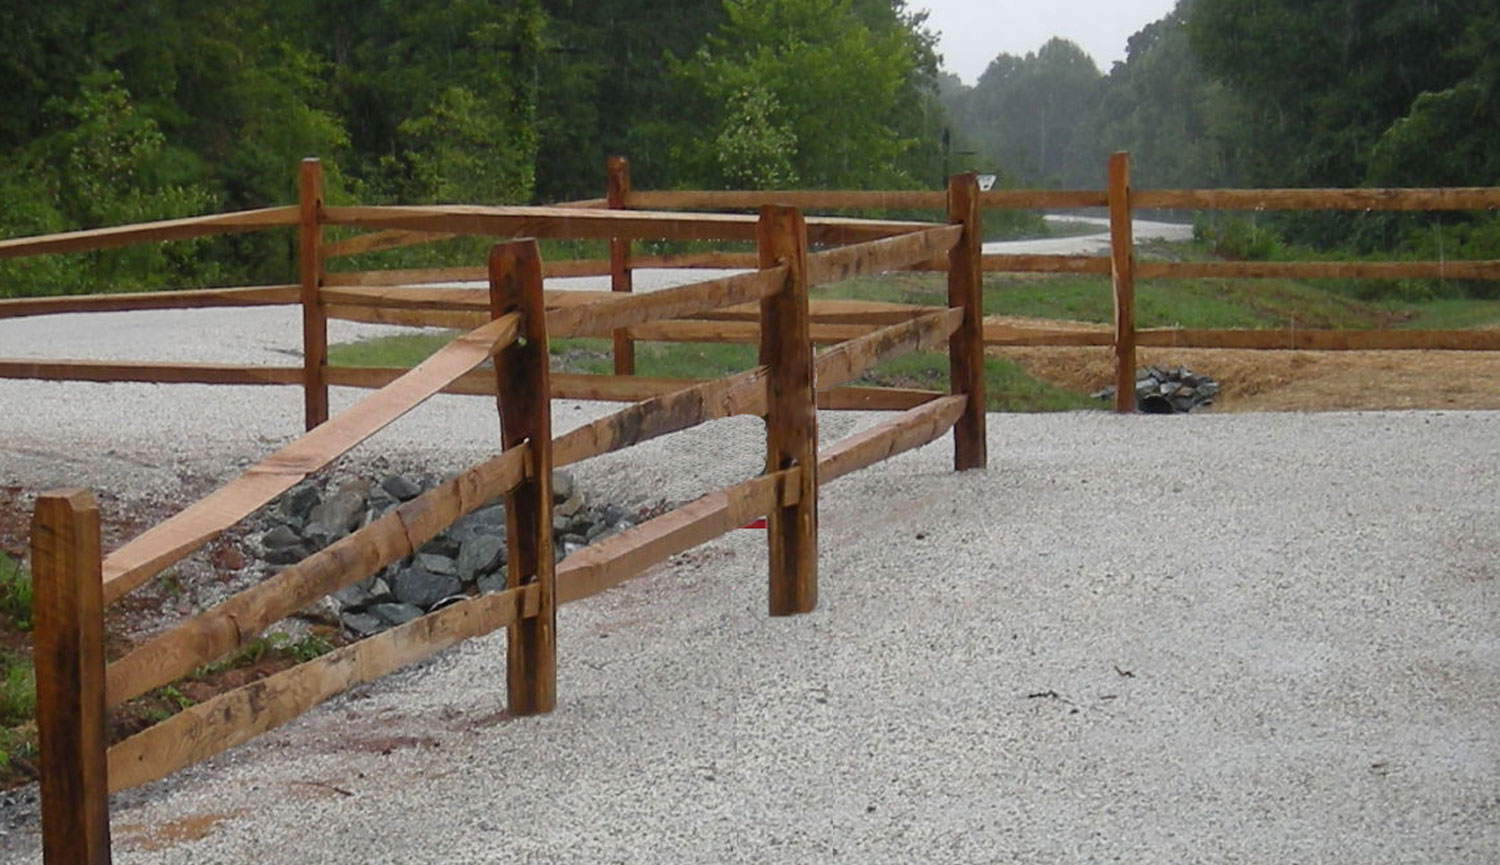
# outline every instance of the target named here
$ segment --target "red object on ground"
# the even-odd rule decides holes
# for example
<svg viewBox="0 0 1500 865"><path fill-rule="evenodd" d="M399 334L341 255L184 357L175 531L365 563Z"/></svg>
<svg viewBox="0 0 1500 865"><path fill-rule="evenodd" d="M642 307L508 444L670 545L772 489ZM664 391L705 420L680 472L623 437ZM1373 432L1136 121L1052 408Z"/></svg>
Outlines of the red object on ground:
<svg viewBox="0 0 1500 865"><path fill-rule="evenodd" d="M747 529L765 529L767 524L765 518L758 518L743 526L740 528Z"/></svg>

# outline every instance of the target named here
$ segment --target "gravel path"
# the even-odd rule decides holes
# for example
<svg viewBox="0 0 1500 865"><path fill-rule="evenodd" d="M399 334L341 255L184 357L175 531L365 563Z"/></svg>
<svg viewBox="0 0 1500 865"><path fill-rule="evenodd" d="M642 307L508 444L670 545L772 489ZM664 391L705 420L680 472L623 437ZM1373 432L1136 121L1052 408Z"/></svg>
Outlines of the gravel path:
<svg viewBox="0 0 1500 865"><path fill-rule="evenodd" d="M828 485L822 497L821 606L807 617L766 618L764 533L742 530L560 614L560 707L546 718L503 717L504 638L483 638L333 702L249 745L113 801L116 863L619 862L1343 862L1490 863L1500 860L1500 533L1500 414L1424 413L1122 417L1094 413L990 417L990 470L953 475L947 440ZM286 440L298 424L296 390L0 382L0 483L38 488L56 482L173 493L188 472L217 477ZM596 494L632 501L685 498L757 471L759 423L736 419L685 432L587 466L579 479ZM436 398L361 449L355 460L401 455L453 469L494 449L494 409L485 399ZM141 330L142 357L263 358L281 354L296 325L263 311L184 315L172 340ZM128 315L0 322L6 353L113 356ZM36 836L24 805L8 805L0 862L36 861ZM879 421L877 415L832 412L819 418L825 442ZM605 410L596 404L557 404L560 429Z"/></svg>

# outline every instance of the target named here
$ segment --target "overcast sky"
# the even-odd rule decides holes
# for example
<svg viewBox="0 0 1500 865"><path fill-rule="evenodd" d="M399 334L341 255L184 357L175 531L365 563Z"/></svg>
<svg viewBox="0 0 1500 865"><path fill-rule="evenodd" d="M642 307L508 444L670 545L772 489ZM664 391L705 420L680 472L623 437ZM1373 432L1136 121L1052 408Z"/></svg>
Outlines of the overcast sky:
<svg viewBox="0 0 1500 865"><path fill-rule="evenodd" d="M1124 59L1126 40L1147 24L1168 14L1177 0L908 0L908 9L931 11L926 25L939 35L945 68L972 86L994 57L1003 52L1021 56L1035 51L1055 35L1078 43L1106 74L1114 62Z"/></svg>

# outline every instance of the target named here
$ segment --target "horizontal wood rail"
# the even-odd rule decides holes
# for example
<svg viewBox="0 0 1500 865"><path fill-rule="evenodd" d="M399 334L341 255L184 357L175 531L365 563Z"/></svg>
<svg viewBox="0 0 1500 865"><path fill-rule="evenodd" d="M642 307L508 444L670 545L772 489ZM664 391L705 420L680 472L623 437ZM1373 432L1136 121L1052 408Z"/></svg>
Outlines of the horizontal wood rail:
<svg viewBox="0 0 1500 865"><path fill-rule="evenodd" d="M19 379L64 381L171 383L189 383L227 385L301 385L303 380L301 367L242 366L223 364L179 364L148 362L114 361L103 362L62 360L0 358L0 379Z"/></svg>
<svg viewBox="0 0 1500 865"><path fill-rule="evenodd" d="M614 402L638 402L701 384L698 380L644 377L553 373L552 390L554 398ZM830 410L903 410L930 400L935 392L930 391L879 387L840 387L818 392L818 408ZM327 379L331 385L375 389L394 381L407 371L403 368L329 367ZM473 371L464 375L443 389L442 393L495 397L495 389L492 376L483 371Z"/></svg>
<svg viewBox="0 0 1500 865"><path fill-rule="evenodd" d="M1082 274L1106 276L1112 271L1109 257L1065 255L1038 255L986 254L981 257L981 268L986 272L1022 272L1060 274Z"/></svg>
<svg viewBox="0 0 1500 865"><path fill-rule="evenodd" d="M918 209L939 210L947 206L944 193L927 191L813 190L747 190L715 191L711 190L659 191L632 190L625 195L625 207L642 210L758 210L767 204L818 210L905 210Z"/></svg>
<svg viewBox="0 0 1500 865"><path fill-rule="evenodd" d="M756 218L729 214L682 214L666 212L450 205L444 206L332 207L324 208L325 224L380 229L395 228L460 235L527 236L540 238L682 240L754 241ZM810 243L845 244L892 236L930 227L928 223L821 217L807 219Z"/></svg>
<svg viewBox="0 0 1500 865"><path fill-rule="evenodd" d="M339 693L425 659L464 640L517 624L539 612L538 594L532 585L467 599L187 709L109 749L109 790L113 793L139 786L250 740L293 719ZM640 574L656 564L767 514L773 506L795 504L797 468L755 478L713 493L572 554L557 567L557 602L568 603L591 597ZM945 396L903 414L882 425L830 447L819 460L818 472L825 482L935 440L950 428L965 407L963 396Z"/></svg>
<svg viewBox="0 0 1500 865"><path fill-rule="evenodd" d="M465 640L514 625L538 612L538 593L534 585L481 595L455 604L193 706L111 747L108 751L108 789L112 793L137 787L244 743L303 714L334 695L426 659Z"/></svg>
<svg viewBox="0 0 1500 865"><path fill-rule="evenodd" d="M1233 210L1451 211L1500 209L1500 187L1474 188L1254 189L1181 190L1138 190L1133 195L1133 206L1144 209Z"/></svg>
<svg viewBox="0 0 1500 865"><path fill-rule="evenodd" d="M1174 262L1150 261L1136 263L1136 277L1143 279L1178 278L1275 278L1298 279L1413 279L1500 280L1500 260L1458 260L1453 261L1326 262L1316 261L1281 262L1259 261Z"/></svg>
<svg viewBox="0 0 1500 865"><path fill-rule="evenodd" d="M361 234L325 245L323 252L325 258L343 257L438 242L456 237L458 235L431 232L395 229Z"/></svg>
<svg viewBox="0 0 1500 865"><path fill-rule="evenodd" d="M166 291L0 299L0 319L84 312L100 312L259 306L296 304L300 302L299 287L294 285L279 285L237 288L220 288Z"/></svg>
<svg viewBox="0 0 1500 865"><path fill-rule="evenodd" d="M841 247L833 250L808 255L808 281L813 285L841 281L892 270L900 269L944 255L957 244L962 234L962 226L941 226L901 236Z"/></svg>
<svg viewBox="0 0 1500 865"><path fill-rule="evenodd" d="M146 223L0 240L0 259L49 254L84 252L131 245L255 231L297 225L299 212L295 205L184 218Z"/></svg>
<svg viewBox="0 0 1500 865"><path fill-rule="evenodd" d="M817 387L822 390L853 380L879 362L898 355L923 350L934 350L946 347L949 338L963 322L965 312L958 307L928 314L845 341L818 354L814 360Z"/></svg>
<svg viewBox="0 0 1500 865"><path fill-rule="evenodd" d="M515 488L529 473L529 451L522 445L472 467L383 515L358 531L140 645L107 667L106 703L111 707L181 678L199 666L219 660L259 635L265 628L322 597L375 574L393 562L407 557L458 519Z"/></svg>
<svg viewBox="0 0 1500 865"><path fill-rule="evenodd" d="M754 210L768 204L788 206L811 210L945 210L947 205L946 193L938 191L810 190L660 191L632 190L625 196L625 208L648 210ZM1107 196L1103 190L996 190L980 193L979 203L982 208L1032 209L1066 209L1107 206Z"/></svg>
<svg viewBox="0 0 1500 865"><path fill-rule="evenodd" d="M781 290L787 277L786 267L776 267L744 274L691 284L648 294L614 294L592 303L551 309L547 313L548 333L554 337L604 335L614 330L657 320L678 318L721 307L763 300Z"/></svg>
<svg viewBox="0 0 1500 865"><path fill-rule="evenodd" d="M383 389L285 447L201 501L147 531L106 556L103 567L105 604L111 603L304 479L480 364L517 337L521 316L513 313L463 335Z"/></svg>

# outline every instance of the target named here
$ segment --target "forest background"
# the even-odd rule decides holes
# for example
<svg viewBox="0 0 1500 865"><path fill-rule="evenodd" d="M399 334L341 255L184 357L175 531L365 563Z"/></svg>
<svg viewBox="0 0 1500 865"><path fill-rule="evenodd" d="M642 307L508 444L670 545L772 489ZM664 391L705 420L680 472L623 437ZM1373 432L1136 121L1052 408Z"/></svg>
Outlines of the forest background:
<svg viewBox="0 0 1500 865"><path fill-rule="evenodd" d="M298 159L322 158L331 203L556 202L602 195L604 157L626 154L640 188L939 188L946 172L974 169L998 173L1006 185L1101 188L1106 153L1128 149L1141 187L1500 185L1500 8L1468 0L1187 0L1130 38L1126 59L1104 72L1076 44L1056 38L1024 57L1001 53L972 87L945 72L924 18L901 0L249 0L212 4L188 0L61 0L44 4L4 0L0 46L0 236L19 236L292 202ZM259 234L0 264L0 296L284 281L292 271L292 240ZM1491 215L1407 216L1285 215L1199 221L1200 237L1231 257L1274 257L1290 247L1326 256L1500 258L1500 220ZM1459 283L1442 290L1488 291L1484 284Z"/></svg>

